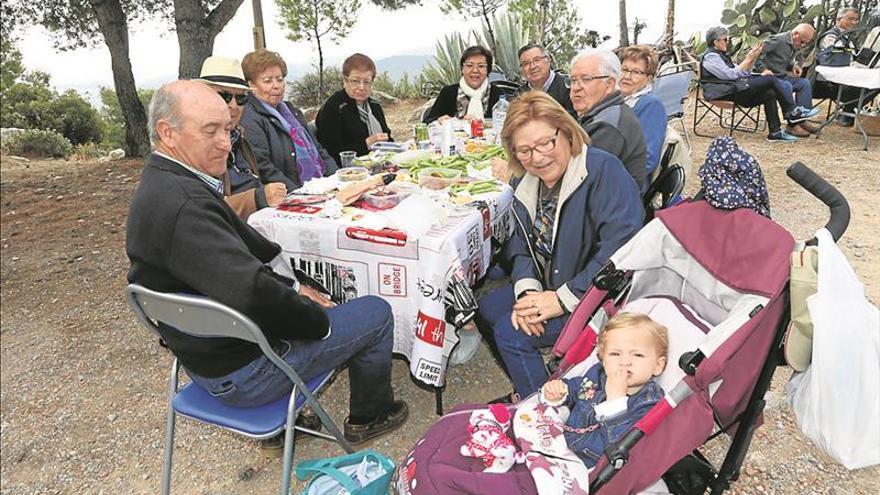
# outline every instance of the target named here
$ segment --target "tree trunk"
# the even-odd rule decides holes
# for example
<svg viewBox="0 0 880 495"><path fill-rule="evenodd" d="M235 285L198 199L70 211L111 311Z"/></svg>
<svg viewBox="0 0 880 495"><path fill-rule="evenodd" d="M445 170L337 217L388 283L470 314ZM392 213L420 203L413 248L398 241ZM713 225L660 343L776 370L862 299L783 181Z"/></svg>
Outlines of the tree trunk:
<svg viewBox="0 0 880 495"><path fill-rule="evenodd" d="M664 37L664 45L670 47L671 47L673 43L674 33L675 11L675 0L668 0L668 5L667 10L665 30Z"/></svg>
<svg viewBox="0 0 880 495"><path fill-rule="evenodd" d="M125 150L127 155L132 157L145 155L150 149L147 131L147 118L143 107L138 96L129 55L129 44L127 24L127 18L118 0L89 0L105 42L111 54L111 63L116 93L125 122Z"/></svg>
<svg viewBox="0 0 880 495"><path fill-rule="evenodd" d="M488 14L485 2L484 0L481 0L481 4L483 17L486 24L489 35L490 50L495 54L496 48L496 44L494 32L493 27ZM492 72L492 67L489 67L487 71Z"/></svg>
<svg viewBox="0 0 880 495"><path fill-rule="evenodd" d="M619 40L619 46L624 47L629 45L628 28L627 24L626 7L626 0L619 0L619 27L620 31Z"/></svg>
<svg viewBox="0 0 880 495"><path fill-rule="evenodd" d="M325 93L323 73L323 54L321 40L322 35L319 31L319 26L321 17L320 15L318 1L313 1L314 9L314 17L315 21L314 28L314 37L316 42L318 54L319 100L323 102Z"/></svg>
<svg viewBox="0 0 880 495"><path fill-rule="evenodd" d="M538 31L535 38L536 42L540 45L546 48L545 43L547 19L549 7L549 0L540 0L539 5L538 21L537 26Z"/></svg>
<svg viewBox="0 0 880 495"><path fill-rule="evenodd" d="M178 78L185 79L198 77L203 61L208 57L212 55L215 38L236 13L243 0L223 0L205 16L201 0L174 0L174 15L179 47L179 63Z"/></svg>

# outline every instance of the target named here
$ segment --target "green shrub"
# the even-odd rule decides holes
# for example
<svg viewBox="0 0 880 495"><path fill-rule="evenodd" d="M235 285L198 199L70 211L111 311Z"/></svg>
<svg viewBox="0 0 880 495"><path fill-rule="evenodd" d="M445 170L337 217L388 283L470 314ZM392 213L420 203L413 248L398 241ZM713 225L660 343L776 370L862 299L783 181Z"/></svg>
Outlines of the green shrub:
<svg viewBox="0 0 880 495"><path fill-rule="evenodd" d="M44 158L48 157L52 158L67 157L72 151L73 147L69 140L59 133L52 130L43 130L29 129L13 135L3 141L2 146L7 153L15 155L38 158Z"/></svg>
<svg viewBox="0 0 880 495"><path fill-rule="evenodd" d="M340 89L342 89L342 74L340 69L336 67L328 67L324 69L324 85L326 93L323 98L320 97L319 92L318 76L317 72L310 72L304 75L300 78L290 83L289 88L290 93L288 99L295 105L302 108L314 107L322 105L325 99Z"/></svg>

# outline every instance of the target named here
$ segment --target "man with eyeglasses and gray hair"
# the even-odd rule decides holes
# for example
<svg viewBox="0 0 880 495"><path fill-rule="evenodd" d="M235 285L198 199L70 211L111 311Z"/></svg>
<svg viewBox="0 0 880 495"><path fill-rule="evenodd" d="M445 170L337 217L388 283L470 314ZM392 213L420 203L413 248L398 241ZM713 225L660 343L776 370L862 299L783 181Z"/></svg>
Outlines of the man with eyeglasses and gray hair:
<svg viewBox="0 0 880 495"><path fill-rule="evenodd" d="M519 87L520 94L532 90L544 91L552 97L570 113L574 110L570 98L570 83L568 77L552 69L552 57L543 46L535 43L529 43L519 49L518 54L520 71L526 82Z"/></svg>
<svg viewBox="0 0 880 495"><path fill-rule="evenodd" d="M588 49L575 56L571 63L571 88L570 95L575 117L590 137L590 144L606 151L618 157L635 181L642 195L646 192L648 185L646 166L647 150L644 134L638 119L630 107L626 105L620 91L621 65L617 56L611 50Z"/></svg>
<svg viewBox="0 0 880 495"><path fill-rule="evenodd" d="M835 24L832 28L821 34L817 42L816 64L830 66L847 66L851 64L856 47L854 41L845 35L859 24L860 18L860 11L853 7L842 7L837 14ZM833 96L837 94L838 85L825 80L820 74L818 74L814 85L814 92L818 92L824 96L829 95ZM843 110L849 113L853 112L857 101L859 92L858 88L845 87L841 96L844 103ZM855 118L841 114L837 119L838 124L845 127L853 127Z"/></svg>

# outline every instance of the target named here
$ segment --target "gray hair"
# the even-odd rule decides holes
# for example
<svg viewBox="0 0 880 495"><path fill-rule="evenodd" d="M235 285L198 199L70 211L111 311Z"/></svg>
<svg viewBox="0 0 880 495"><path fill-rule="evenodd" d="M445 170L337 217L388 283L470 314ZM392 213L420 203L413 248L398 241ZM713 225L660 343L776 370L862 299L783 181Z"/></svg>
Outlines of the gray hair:
<svg viewBox="0 0 880 495"><path fill-rule="evenodd" d="M713 43L718 40L726 36L729 36L729 31L723 27L719 26L710 28L706 33L706 38L707 46L714 49Z"/></svg>
<svg viewBox="0 0 880 495"><path fill-rule="evenodd" d="M858 9L854 7L841 7L838 11L836 17L836 19L840 19L844 17L849 12L853 12L857 14L857 16L861 17L859 9Z"/></svg>
<svg viewBox="0 0 880 495"><path fill-rule="evenodd" d="M598 75L609 76L615 80L615 88L619 88L619 82L621 78L621 64L617 55L610 50L604 49L595 49L589 48L581 51L571 60L571 66L573 66L582 59L590 57L595 57L599 59Z"/></svg>
<svg viewBox="0 0 880 495"><path fill-rule="evenodd" d="M149 137L151 148L155 150L160 138L156 126L160 120L164 120L169 123L175 128L179 128L181 121L179 105L179 97L177 93L169 88L171 83L164 85L157 90L152 97L149 105L148 116L148 121Z"/></svg>

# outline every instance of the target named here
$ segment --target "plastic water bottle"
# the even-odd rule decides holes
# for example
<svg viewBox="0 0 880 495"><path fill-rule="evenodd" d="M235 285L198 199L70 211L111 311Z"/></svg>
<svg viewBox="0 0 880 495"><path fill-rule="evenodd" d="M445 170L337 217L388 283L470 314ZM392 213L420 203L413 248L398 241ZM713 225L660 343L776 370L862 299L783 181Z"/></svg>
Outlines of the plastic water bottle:
<svg viewBox="0 0 880 495"><path fill-rule="evenodd" d="M456 148L455 138L452 125L452 120L450 119L444 122L442 126L441 151L442 156L446 157L455 154Z"/></svg>
<svg viewBox="0 0 880 495"><path fill-rule="evenodd" d="M492 123L494 132L496 139L500 139L501 131L505 121L508 109L510 105L505 95L501 95L492 110Z"/></svg>

